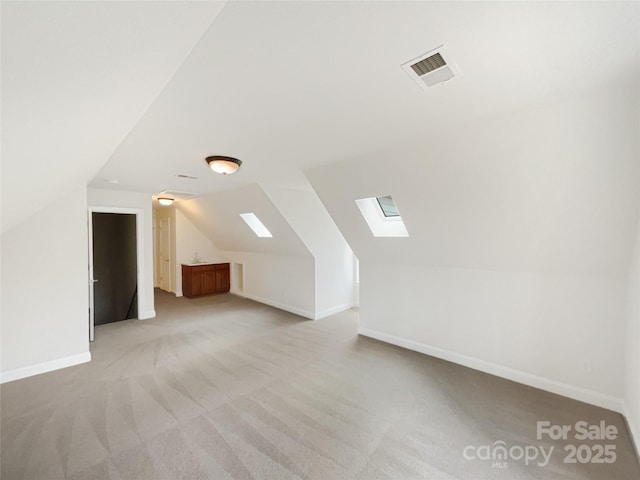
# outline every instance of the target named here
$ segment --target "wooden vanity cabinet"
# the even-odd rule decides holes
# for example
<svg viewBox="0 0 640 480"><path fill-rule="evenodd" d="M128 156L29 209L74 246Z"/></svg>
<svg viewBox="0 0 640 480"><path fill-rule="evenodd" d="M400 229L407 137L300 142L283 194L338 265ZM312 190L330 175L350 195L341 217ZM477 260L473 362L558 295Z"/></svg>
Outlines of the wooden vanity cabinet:
<svg viewBox="0 0 640 480"><path fill-rule="evenodd" d="M230 267L229 263L223 263L219 264L202 264L192 265L182 264L182 288L184 296L190 298L210 294L228 292L230 288Z"/></svg>
<svg viewBox="0 0 640 480"><path fill-rule="evenodd" d="M228 292L230 289L230 265L227 263L220 268L217 268L215 272L215 276L216 292Z"/></svg>

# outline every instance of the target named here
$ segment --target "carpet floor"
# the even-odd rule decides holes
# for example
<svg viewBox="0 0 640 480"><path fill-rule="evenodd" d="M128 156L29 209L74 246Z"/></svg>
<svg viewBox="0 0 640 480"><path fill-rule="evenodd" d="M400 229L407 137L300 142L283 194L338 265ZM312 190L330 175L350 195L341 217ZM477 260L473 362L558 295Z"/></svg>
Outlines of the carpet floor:
<svg viewBox="0 0 640 480"><path fill-rule="evenodd" d="M622 415L357 335L357 311L349 311L315 322L229 294L190 300L156 292L157 319L124 321L96 327L96 340L91 346L93 362L5 384L1 388L1 480L110 479L118 480L231 479L465 479L640 479L640 470ZM614 440L576 440L574 427L578 421L617 429ZM551 440L547 434L537 439L537 421L548 421L550 425L572 425L568 439Z"/></svg>

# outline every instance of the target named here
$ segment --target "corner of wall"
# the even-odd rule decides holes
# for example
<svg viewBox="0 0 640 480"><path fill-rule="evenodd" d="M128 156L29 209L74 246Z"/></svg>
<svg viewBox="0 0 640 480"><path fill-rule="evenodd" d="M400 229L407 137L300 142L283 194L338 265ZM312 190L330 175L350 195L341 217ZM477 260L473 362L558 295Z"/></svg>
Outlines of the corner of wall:
<svg viewBox="0 0 640 480"><path fill-rule="evenodd" d="M630 409L626 401L625 400L623 407L623 416L624 416L626 425L630 435L631 441L635 450L636 455L640 464L640 418L636 418L634 414Z"/></svg>
<svg viewBox="0 0 640 480"><path fill-rule="evenodd" d="M350 302L352 303L347 303L323 310L324 311L318 311L315 313L314 320L319 320L338 313L348 310L357 306L355 302Z"/></svg>
<svg viewBox="0 0 640 480"><path fill-rule="evenodd" d="M1 307L2 351L2 378L11 380L48 371L89 360L88 315L88 282L87 269L88 247L87 216L87 192L85 184L68 192L67 196L56 201L2 235L2 303Z"/></svg>
<svg viewBox="0 0 640 480"><path fill-rule="evenodd" d="M144 320L154 318L156 317L156 311L154 310L143 311L139 316L139 320Z"/></svg>
<svg viewBox="0 0 640 480"><path fill-rule="evenodd" d="M625 365L625 410L624 415L638 455L640 460L640 218L639 218L634 250L630 264L627 289L625 347L626 352Z"/></svg>

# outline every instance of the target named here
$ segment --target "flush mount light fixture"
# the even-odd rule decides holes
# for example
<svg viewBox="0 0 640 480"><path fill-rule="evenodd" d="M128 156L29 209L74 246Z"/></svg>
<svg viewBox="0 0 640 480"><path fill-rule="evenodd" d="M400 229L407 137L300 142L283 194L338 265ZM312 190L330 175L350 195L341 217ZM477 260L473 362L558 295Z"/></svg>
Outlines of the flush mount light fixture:
<svg viewBox="0 0 640 480"><path fill-rule="evenodd" d="M225 156L211 156L206 158L206 161L211 169L215 172L224 175L233 174L238 170L242 163L242 161L236 158Z"/></svg>
<svg viewBox="0 0 640 480"><path fill-rule="evenodd" d="M161 197L157 199L161 206L171 206L174 201L174 199L172 198L165 197Z"/></svg>

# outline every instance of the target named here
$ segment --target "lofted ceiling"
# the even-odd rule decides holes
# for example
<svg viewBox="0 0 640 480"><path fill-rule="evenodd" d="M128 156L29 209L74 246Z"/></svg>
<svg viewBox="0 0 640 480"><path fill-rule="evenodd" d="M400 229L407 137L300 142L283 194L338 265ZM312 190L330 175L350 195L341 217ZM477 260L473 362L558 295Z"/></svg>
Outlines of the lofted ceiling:
<svg viewBox="0 0 640 480"><path fill-rule="evenodd" d="M255 183L310 189L302 170L395 145L415 137L437 137L476 124L592 91L638 81L639 2L234 2L2 2L2 176L3 230L44 205L75 181L91 182L94 187L157 193L165 189L207 193ZM400 65L444 43L463 75L423 92L404 72ZM245 161L240 172L228 178L209 172L203 158L211 154L234 155ZM195 181L177 178L176 173L198 177Z"/></svg>
<svg viewBox="0 0 640 480"><path fill-rule="evenodd" d="M307 177L356 255L363 262L381 262L490 271L534 272L548 274L626 277L637 230L640 184L640 87L631 87L584 96L464 129L456 135L465 141L418 141L307 170ZM391 194L410 236L402 238L373 237L355 200ZM402 158L402 164L385 172L389 156Z"/></svg>
<svg viewBox="0 0 640 480"><path fill-rule="evenodd" d="M94 179L94 186L104 186L104 179L119 179L117 188L155 193L167 188L202 193L257 183L308 189L302 170L403 142L408 137L436 135L596 89L638 80L638 2L631 2L229 2L170 82ZM443 43L463 73L460 77L424 92L401 69L401 64ZM235 155L244 161L241 172L229 178L210 173L203 159L211 154ZM176 179L176 173L196 176L197 180Z"/></svg>
<svg viewBox="0 0 640 480"><path fill-rule="evenodd" d="M234 251L257 252L269 254L287 254L305 257L312 257L310 252L290 225L259 185L254 184L223 193L213 193L178 204L181 212L211 240L215 239L216 248L227 251ZM259 238L251 232L239 214L253 211L268 228L274 238Z"/></svg>
<svg viewBox="0 0 640 480"><path fill-rule="evenodd" d="M19 2L1 1L2 174L2 233L64 195L68 189L85 184L91 180L160 93L224 5L219 2Z"/></svg>

